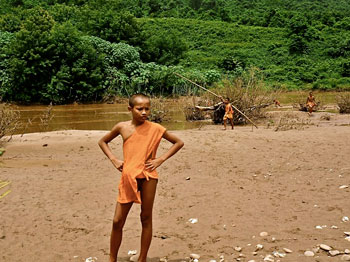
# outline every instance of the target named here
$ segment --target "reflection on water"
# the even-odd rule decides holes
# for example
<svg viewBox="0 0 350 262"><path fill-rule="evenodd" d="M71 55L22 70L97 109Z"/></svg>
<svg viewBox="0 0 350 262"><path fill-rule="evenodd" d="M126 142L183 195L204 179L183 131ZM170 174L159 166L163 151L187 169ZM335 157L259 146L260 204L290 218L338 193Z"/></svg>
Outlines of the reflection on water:
<svg viewBox="0 0 350 262"><path fill-rule="evenodd" d="M131 116L127 109L127 104L88 104L86 105L67 105L53 106L51 112L54 116L50 121L48 126L43 125L40 119L47 111L47 106L38 105L32 106L20 106L16 107L16 110L20 111L21 117L22 129L17 131L18 134L25 133L48 131L73 129L78 130L110 130L117 122L130 120ZM168 105L169 111L167 117L168 121L165 121L161 124L170 130L179 130L199 127L202 123L194 122L187 122L181 107L180 109L176 103L172 103Z"/></svg>

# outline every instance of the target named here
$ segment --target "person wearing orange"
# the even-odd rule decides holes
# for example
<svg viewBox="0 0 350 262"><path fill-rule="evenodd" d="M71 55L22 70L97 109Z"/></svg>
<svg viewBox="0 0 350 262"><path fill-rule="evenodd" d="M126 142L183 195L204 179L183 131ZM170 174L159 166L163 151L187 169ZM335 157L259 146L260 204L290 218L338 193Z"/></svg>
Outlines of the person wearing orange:
<svg viewBox="0 0 350 262"><path fill-rule="evenodd" d="M308 97L307 98L306 102L306 106L308 110L308 115L309 113L310 117L313 111L315 106L316 106L315 97L314 97L312 92L310 92Z"/></svg>
<svg viewBox="0 0 350 262"><path fill-rule="evenodd" d="M227 119L229 119L231 124L232 129L234 129L233 116L234 112L231 104L228 98L223 99L222 97L222 100L225 106L225 114L223 118L224 128L225 131L226 129L226 125Z"/></svg>
<svg viewBox="0 0 350 262"><path fill-rule="evenodd" d="M147 121L150 111L150 98L143 94L139 93L130 97L128 109L131 112L132 120L118 123L113 127L111 131L101 138L98 143L105 155L109 158L116 169L122 172L118 190L118 198L115 211L110 241L110 262L116 262L118 253L122 238L122 231L128 214L133 203L141 203L141 222L142 226L141 241L141 248L138 260L140 262L146 261L148 251L151 243L152 235L152 214L154 201L158 179L158 175L156 169L158 167L183 147L184 143L176 136L168 132L165 128L158 124ZM117 159L107 144L120 134L123 140L123 160ZM162 137L173 144L166 153L159 157L156 157L156 152Z"/></svg>
<svg viewBox="0 0 350 262"><path fill-rule="evenodd" d="M279 100L275 99L274 98L273 102L276 108L277 107L282 107Z"/></svg>

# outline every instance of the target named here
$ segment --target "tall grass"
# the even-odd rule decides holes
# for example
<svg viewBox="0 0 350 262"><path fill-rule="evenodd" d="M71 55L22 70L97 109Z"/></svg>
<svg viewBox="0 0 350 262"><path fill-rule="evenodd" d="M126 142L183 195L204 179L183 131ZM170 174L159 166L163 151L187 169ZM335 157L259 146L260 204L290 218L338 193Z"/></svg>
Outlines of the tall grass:
<svg viewBox="0 0 350 262"><path fill-rule="evenodd" d="M264 84L264 80L261 71L256 68L252 68L241 76L232 80L226 79L216 86L212 91L220 96L229 99L234 107L234 112L235 110L234 119L235 123L239 123L246 122L245 118L235 109L236 108L238 109L250 118L255 119L263 117L265 112L264 108L272 104L274 99L278 96L278 93L266 88ZM219 122L224 113L224 108L223 107L216 109L216 118L214 115L214 122ZM220 102L220 98L213 97L213 96L207 93L202 95L204 99L212 99L214 104Z"/></svg>
<svg viewBox="0 0 350 262"><path fill-rule="evenodd" d="M339 108L339 113L343 113L350 114L350 93L341 93L343 94L339 94L336 98L337 104Z"/></svg>
<svg viewBox="0 0 350 262"><path fill-rule="evenodd" d="M20 125L19 118L20 120L20 115L19 111L14 110L9 104L4 104L0 105L0 140L5 136L10 136L10 140L12 136L16 131L19 127Z"/></svg>

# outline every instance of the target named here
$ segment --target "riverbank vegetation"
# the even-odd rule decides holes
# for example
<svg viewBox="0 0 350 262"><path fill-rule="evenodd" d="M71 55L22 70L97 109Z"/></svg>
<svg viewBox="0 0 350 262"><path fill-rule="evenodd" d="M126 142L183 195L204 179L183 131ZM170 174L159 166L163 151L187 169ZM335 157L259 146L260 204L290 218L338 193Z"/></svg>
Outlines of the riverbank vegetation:
<svg viewBox="0 0 350 262"><path fill-rule="evenodd" d="M350 21L348 17L350 3L344 0L314 1L307 0L279 1L261 0L257 1L243 0L173 0L169 1L159 0L48 0L0 0L0 96L3 101L14 101L24 103L62 104L76 102L106 101L115 96L124 96L140 91L154 95L189 95L198 94L198 89L173 74L177 72L206 87L223 86L224 80L234 81L254 68L258 68L263 76L263 87L274 90L281 89L350 90Z"/></svg>

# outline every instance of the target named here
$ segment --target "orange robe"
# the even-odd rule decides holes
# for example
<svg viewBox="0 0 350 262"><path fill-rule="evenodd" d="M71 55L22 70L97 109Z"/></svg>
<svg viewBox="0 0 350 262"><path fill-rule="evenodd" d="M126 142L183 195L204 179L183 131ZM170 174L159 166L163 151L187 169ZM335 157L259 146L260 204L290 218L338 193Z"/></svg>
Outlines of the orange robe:
<svg viewBox="0 0 350 262"><path fill-rule="evenodd" d="M158 179L158 175L156 171L157 170L149 171L145 169L145 163L150 159L154 159L156 156L156 152L162 137L166 129L162 126L158 124L147 121L145 121L142 125L138 126L132 134L123 144L123 149L124 161L122 174L119 186L118 202L121 203L131 203L129 202L141 203L141 198L139 190L138 192L137 178L144 178L149 181L149 178Z"/></svg>
<svg viewBox="0 0 350 262"><path fill-rule="evenodd" d="M233 114L234 112L230 103L226 105L225 108L225 114L223 118L224 122L227 119L233 119Z"/></svg>

